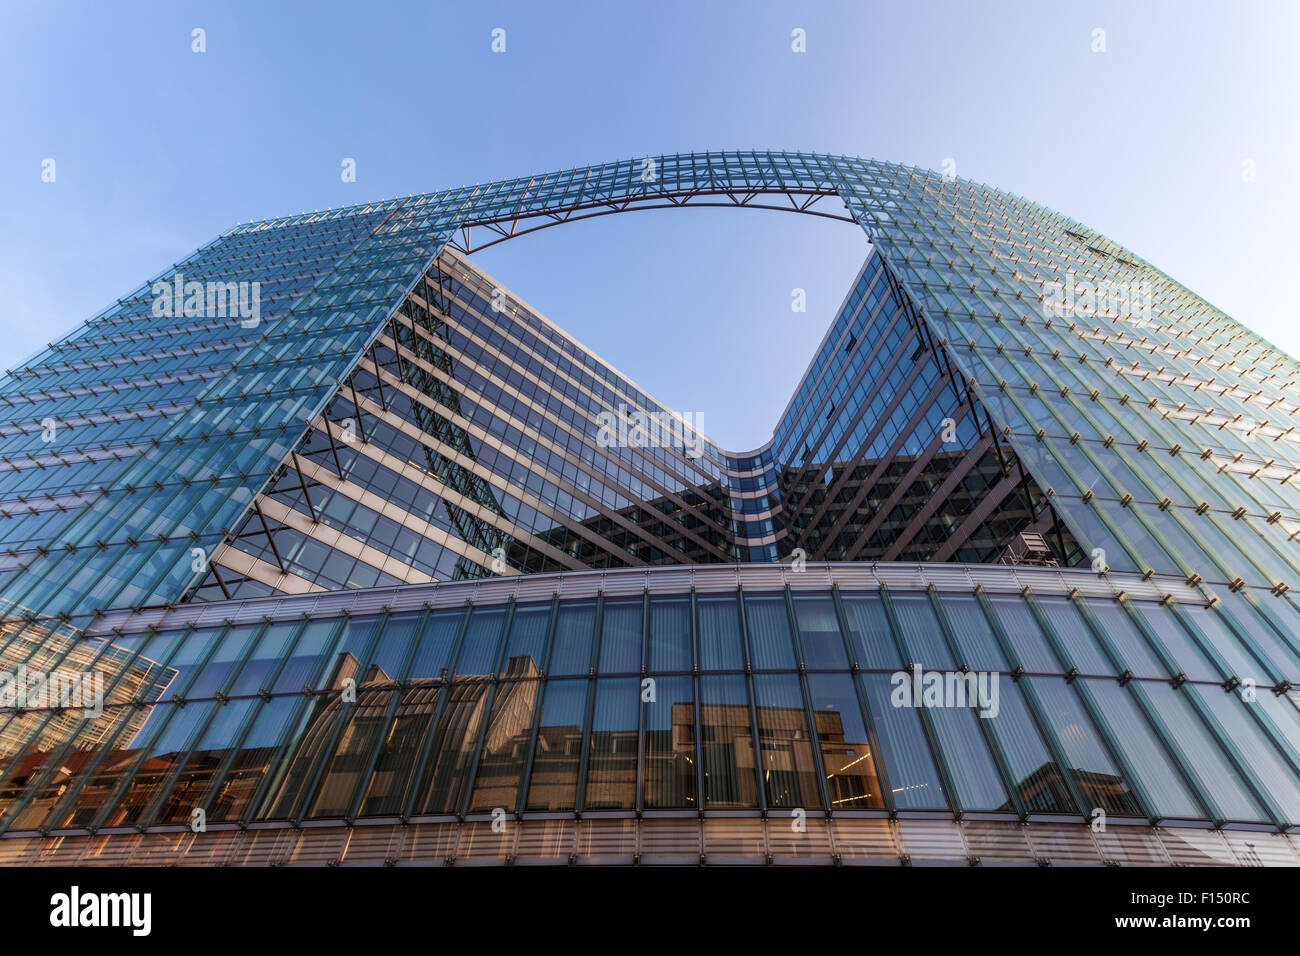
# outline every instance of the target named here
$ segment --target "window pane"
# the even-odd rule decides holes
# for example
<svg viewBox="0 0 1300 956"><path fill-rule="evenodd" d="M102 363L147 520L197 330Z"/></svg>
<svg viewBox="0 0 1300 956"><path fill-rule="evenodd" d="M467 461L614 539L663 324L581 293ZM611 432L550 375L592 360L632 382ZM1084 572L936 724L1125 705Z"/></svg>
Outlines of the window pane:
<svg viewBox="0 0 1300 956"><path fill-rule="evenodd" d="M667 597L652 597L650 609L649 666L651 672L660 673L676 671L689 671L692 666L690 608L689 598Z"/></svg>
<svg viewBox="0 0 1300 956"><path fill-rule="evenodd" d="M952 670L956 666L928 596L923 594L901 594L889 596L902 631L903 643L911 661L921 665L926 670Z"/></svg>
<svg viewBox="0 0 1300 956"><path fill-rule="evenodd" d="M784 594L770 595L745 595L745 610L749 633L753 665L756 669L781 670L794 670L796 666L788 615Z"/></svg>
<svg viewBox="0 0 1300 956"><path fill-rule="evenodd" d="M396 714L381 743L379 753L360 810L362 816L390 815L400 813L414 784L412 776L428 737L441 687L429 679L415 679L402 692Z"/></svg>
<svg viewBox="0 0 1300 956"><path fill-rule="evenodd" d="M806 667L810 669L847 669L849 663L833 601L829 596L795 595L793 599L795 615Z"/></svg>
<svg viewBox="0 0 1300 956"><path fill-rule="evenodd" d="M959 649L960 662L977 671L1011 671L991 627L979 602L973 595L953 594L942 594L941 605Z"/></svg>
<svg viewBox="0 0 1300 956"><path fill-rule="evenodd" d="M1110 814L1137 815L1140 811L1128 785L1113 762L1078 699L1075 689L1062 678L1036 677L1024 679L1034 690L1042 705L1044 719L1064 754L1079 791L1092 807L1100 807Z"/></svg>
<svg viewBox="0 0 1300 956"><path fill-rule="evenodd" d="M1088 679L1087 684L1107 723L1127 765L1132 768L1137 784L1152 804L1151 811L1157 817L1182 818L1199 818L1205 816L1198 802L1185 785L1179 772L1135 702L1133 695L1141 690L1137 682L1122 687L1114 680Z"/></svg>
<svg viewBox="0 0 1300 956"><path fill-rule="evenodd" d="M551 676L584 675L590 673L595 621L595 601L562 603L557 616L555 633L548 672Z"/></svg>
<svg viewBox="0 0 1300 956"><path fill-rule="evenodd" d="M913 708L892 706L891 697L892 687L889 674L864 674L862 679L883 753L883 759L896 807L900 809L947 809L948 802L922 729L917 711Z"/></svg>
<svg viewBox="0 0 1300 956"><path fill-rule="evenodd" d="M745 668L741 644L738 602L734 595L701 597L697 599L700 635L699 639L702 670L737 670Z"/></svg>
<svg viewBox="0 0 1300 956"><path fill-rule="evenodd" d="M630 674L640 673L642 654L641 637L644 612L643 601L638 599L606 600L603 609L599 671L605 674L615 673Z"/></svg>
<svg viewBox="0 0 1300 956"><path fill-rule="evenodd" d="M512 680L502 682L497 689L477 770L470 809L482 811L500 808L510 811L515 810L518 791L526 762L539 689L539 680Z"/></svg>
<svg viewBox="0 0 1300 956"><path fill-rule="evenodd" d="M653 697L645 702L646 744L646 771L644 805L648 808L686 808L695 806L696 770L693 679L685 676L654 677Z"/></svg>
<svg viewBox="0 0 1300 956"><path fill-rule="evenodd" d="M1176 690L1165 682L1141 682L1138 691L1144 694L1164 727L1166 733L1181 752L1179 762L1183 769L1198 782L1216 804L1224 819L1245 822L1264 822L1268 817L1244 787L1239 774L1227 760L1186 698L1186 689Z"/></svg>
<svg viewBox="0 0 1300 956"><path fill-rule="evenodd" d="M1063 674L1064 670L1049 646L1032 611L1022 598L1004 595L993 595L988 598L989 604L1011 647L1013 658L1009 663L1013 666L1019 665L1030 673Z"/></svg>
<svg viewBox="0 0 1300 956"><path fill-rule="evenodd" d="M739 675L701 677L701 747L704 764L706 809L757 807L755 759L745 676Z"/></svg>
<svg viewBox="0 0 1300 956"><path fill-rule="evenodd" d="M351 800L386 725L386 712L396 692L391 689L391 681L359 684L356 704L348 708L337 698L315 715L306 735L311 742L300 750L299 757L305 760L316 747L328 748L329 752L322 751L326 769L306 815L310 817L340 817L348 811ZM340 710L344 724L336 743L329 747Z"/></svg>
<svg viewBox="0 0 1300 956"><path fill-rule="evenodd" d="M458 812L464 784L483 715L484 703L490 683L482 678L457 680L446 689L447 701L431 743L432 751L426 776L420 813L443 813Z"/></svg>
<svg viewBox="0 0 1300 956"><path fill-rule="evenodd" d="M850 631L850 642L855 651L859 665L864 669L894 671L902 666L881 599L875 594L860 595L844 595L842 601Z"/></svg>
<svg viewBox="0 0 1300 956"><path fill-rule="evenodd" d="M490 674L495 664L506 612L501 609L474 608L469 622L456 666L456 674L465 676Z"/></svg>
<svg viewBox="0 0 1300 956"><path fill-rule="evenodd" d="M588 680L551 680L547 682L529 786L527 810L554 810L571 809L575 806Z"/></svg>
<svg viewBox="0 0 1300 956"><path fill-rule="evenodd" d="M552 608L547 604L516 606L507 643L506 657L501 672L516 677L535 676L541 669Z"/></svg>
<svg viewBox="0 0 1300 956"><path fill-rule="evenodd" d="M584 806L588 809L630 809L635 806L638 745L638 725L641 695L641 681L636 678L601 679L597 685ZM639 633L641 605L638 601L637 612Z"/></svg>
<svg viewBox="0 0 1300 956"><path fill-rule="evenodd" d="M411 679L439 677L443 669L450 667L450 658L463 616L463 609L450 609L432 613L427 622L408 675Z"/></svg>
<svg viewBox="0 0 1300 956"><path fill-rule="evenodd" d="M816 769L802 693L797 675L755 675L754 682L763 777L769 807L822 807L817 785Z"/></svg>
<svg viewBox="0 0 1300 956"><path fill-rule="evenodd" d="M831 809L883 808L885 804L872 750L851 677L846 674L809 673L808 680L817 734L826 773Z"/></svg>
<svg viewBox="0 0 1300 956"><path fill-rule="evenodd" d="M993 733L995 741L1007 765L1011 779L1023 806L1028 812L1057 813L1081 812L1070 795L1063 773L1041 736L1033 721L1019 684L1004 678L999 680L997 713L987 718L980 718Z"/></svg>
<svg viewBox="0 0 1300 956"><path fill-rule="evenodd" d="M1287 823L1300 823L1300 790L1293 771L1284 762L1273 744L1267 740L1263 731L1245 708L1258 706L1244 701L1237 693L1225 693L1221 687L1188 684L1184 687L1200 697L1233 745L1258 788L1268 795L1280 809Z"/></svg>
<svg viewBox="0 0 1300 956"><path fill-rule="evenodd" d="M1095 618L1102 634L1109 639L1119 655L1124 667L1137 677L1171 677L1151 652L1149 646L1122 609L1112 602L1089 600L1088 607Z"/></svg>
<svg viewBox="0 0 1300 956"><path fill-rule="evenodd" d="M1066 665L1076 667L1081 674L1096 675L1111 675L1115 670L1094 638L1086 622L1072 600L1063 597L1041 596L1036 599L1045 616L1054 629L1064 648L1067 658Z"/></svg>
<svg viewBox="0 0 1300 956"><path fill-rule="evenodd" d="M1174 662L1175 668L1192 680L1219 683L1225 679L1210 666L1202 651L1194 645L1187 633L1167 607L1149 602L1132 602L1129 606L1148 626Z"/></svg>

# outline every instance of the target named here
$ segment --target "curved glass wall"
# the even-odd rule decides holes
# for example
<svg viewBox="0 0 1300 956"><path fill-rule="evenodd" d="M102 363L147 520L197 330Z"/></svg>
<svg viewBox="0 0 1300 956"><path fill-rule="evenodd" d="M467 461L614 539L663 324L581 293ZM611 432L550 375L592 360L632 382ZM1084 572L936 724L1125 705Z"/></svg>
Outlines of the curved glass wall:
<svg viewBox="0 0 1300 956"><path fill-rule="evenodd" d="M550 814L851 814L1038 820L1218 825L1283 830L1300 821L1300 716L1293 691L1224 663L1251 660L1250 642L1221 607L1148 591L1101 593L1063 586L1097 578L1080 572L1027 574L986 570L995 583L977 588L862 586L861 580L737 577L738 588L698 590L650 573L641 592L485 598L443 586L433 607L416 587L386 591L388 608L321 615L312 596L264 602L266 614L244 621L258 604L211 605L179 625L125 618L103 635L53 634L10 626L3 656L9 672L38 652L47 665L99 674L104 688L101 714L40 706L9 716L0 736L0 821L8 833L186 826L198 810L210 824Z"/></svg>

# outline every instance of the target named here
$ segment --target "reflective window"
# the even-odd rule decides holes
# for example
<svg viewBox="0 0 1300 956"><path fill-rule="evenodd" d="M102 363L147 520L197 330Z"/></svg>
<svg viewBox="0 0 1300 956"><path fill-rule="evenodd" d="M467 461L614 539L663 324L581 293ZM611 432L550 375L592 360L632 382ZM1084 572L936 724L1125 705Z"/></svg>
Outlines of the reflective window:
<svg viewBox="0 0 1300 956"><path fill-rule="evenodd" d="M796 665L785 595L780 593L768 595L745 595L745 613L748 626L753 666L760 670L794 670Z"/></svg>
<svg viewBox="0 0 1300 956"><path fill-rule="evenodd" d="M742 651L738 602L734 595L709 595L697 597L697 609L699 624L700 667L704 670L736 670L744 668L744 656Z"/></svg>
<svg viewBox="0 0 1300 956"><path fill-rule="evenodd" d="M833 601L829 596L797 594L792 599L805 664L810 670L823 669L842 670L848 668L849 663Z"/></svg>
<svg viewBox="0 0 1300 956"><path fill-rule="evenodd" d="M701 695L700 708L701 742L705 787L705 807L711 809L757 807L754 739L745 677L741 675L704 676L700 679Z"/></svg>
<svg viewBox="0 0 1300 956"><path fill-rule="evenodd" d="M686 597L653 595L650 600L649 669L656 673L690 670L692 665L690 600Z"/></svg>
<svg viewBox="0 0 1300 956"><path fill-rule="evenodd" d="M687 808L696 806L696 758L695 716L693 678L681 676L652 677L653 683L642 693L646 734L646 765L644 785L644 805L648 808Z"/></svg>
<svg viewBox="0 0 1300 956"><path fill-rule="evenodd" d="M526 808L532 810L556 810L574 807L576 798L588 686L587 679L573 680L551 680L546 683L528 792Z"/></svg>

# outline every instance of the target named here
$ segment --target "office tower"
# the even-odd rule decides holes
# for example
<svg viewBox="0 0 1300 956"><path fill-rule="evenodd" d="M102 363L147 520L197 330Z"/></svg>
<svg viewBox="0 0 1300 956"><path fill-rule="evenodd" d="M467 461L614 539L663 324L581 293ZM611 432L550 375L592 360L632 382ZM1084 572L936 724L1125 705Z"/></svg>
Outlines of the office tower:
<svg viewBox="0 0 1300 956"><path fill-rule="evenodd" d="M3 671L97 673L132 696L105 699L101 715L51 704L13 709L0 763L0 854L17 862L920 862L1300 863L1289 828L1300 819L1300 621L1295 606L1297 364L1128 250L1058 213L989 187L899 165L828 155L742 152L649 157L236 226L137 289L0 380L0 593L5 603ZM474 264L475 250L582 217L695 204L751 206L845 220L864 228L872 249L766 445L742 452L719 448L696 417L651 397Z"/></svg>

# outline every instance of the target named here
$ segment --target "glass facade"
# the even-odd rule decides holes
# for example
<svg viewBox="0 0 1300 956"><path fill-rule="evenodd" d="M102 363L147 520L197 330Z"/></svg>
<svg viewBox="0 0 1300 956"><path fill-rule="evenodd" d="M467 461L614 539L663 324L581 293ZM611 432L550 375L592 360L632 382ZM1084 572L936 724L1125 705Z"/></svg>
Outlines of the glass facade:
<svg viewBox="0 0 1300 956"><path fill-rule="evenodd" d="M1300 404L1298 364L1118 244L1050 210L995 189L896 164L804 153L730 152L655 157L653 179L633 160L235 226L0 379L0 823L0 851L58 834L183 830L197 808L214 827L292 827L307 821L423 821L450 856L508 856L476 814L573 827L604 813L612 841L663 839L653 856L745 858L797 854L771 826L807 814L824 849L847 839L909 857L907 827L945 823L950 856L974 857L970 822L1079 826L1100 814L1163 852L1253 860L1232 834L1285 834L1300 814L1300 736L1293 683L1300 679L1300 615L1293 604ZM873 247L767 444L747 452L726 451L472 264L473 250L527 231L617 209L685 204L699 195L801 211L836 197ZM100 713L18 699L13 674L95 674ZM951 691L999 674L997 707L898 706L900 688L919 697L933 674ZM691 587L704 572L733 575L732 589ZM612 582L578 596L573 583L593 573Z"/></svg>
<svg viewBox="0 0 1300 956"><path fill-rule="evenodd" d="M496 819L521 827L585 819L652 829L654 821L729 819L758 833L769 821L814 818L820 827L900 826L899 821L979 821L982 827L1057 826L1105 811L1109 832L1173 831L1176 842L1215 826L1277 837L1300 820L1300 711L1291 692L1261 705L1224 690L1223 674L1208 661L1230 635L1223 612L1179 579L1121 574L1107 584L1088 571L990 567L963 581L912 565L834 565L778 573L757 567L696 569L685 583L670 569L594 572L257 599L113 614L92 632L46 636L40 647L70 646L113 687L100 717L74 717L62 708L34 708L10 719L0 760L0 825L11 840L76 833L185 832L196 810L216 829L410 825L469 827ZM981 675L993 692L957 702L927 698L900 704L899 687L937 673ZM34 644L30 628L5 650L8 661Z"/></svg>

